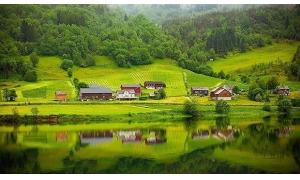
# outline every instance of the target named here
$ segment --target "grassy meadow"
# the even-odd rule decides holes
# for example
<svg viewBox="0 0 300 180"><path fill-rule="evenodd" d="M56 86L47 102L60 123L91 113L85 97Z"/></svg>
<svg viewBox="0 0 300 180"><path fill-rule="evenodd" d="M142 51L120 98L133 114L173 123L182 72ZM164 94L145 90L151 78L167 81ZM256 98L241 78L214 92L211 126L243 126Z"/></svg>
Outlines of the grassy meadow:
<svg viewBox="0 0 300 180"><path fill-rule="evenodd" d="M123 105L144 103L157 104L182 104L188 97L191 86L208 86L210 90L217 86L228 84L236 84L241 88L248 89L249 84L242 83L239 78L235 81L225 80L194 73L188 70L180 68L175 60L166 59L162 60L155 60L153 64L148 65L134 66L130 68L119 68L112 58L105 56L95 56L96 60L96 65L92 67L82 68L75 66L73 68L73 77L69 78L66 71L59 68L62 60L58 57L41 57L38 65L36 69L38 74L38 82L32 83L17 80L16 76L11 75L11 80L0 79L0 90L7 88L12 88L16 90L18 96L15 102L5 102L1 96L0 105L23 105L28 102L33 103L51 104L51 108L54 108L51 113L55 112L64 114L81 113L81 109L76 106L73 111L71 105L66 108L60 108L59 103L55 101L55 91L60 90L66 91L68 96L68 101L61 104L76 103L82 104L82 102L77 100L77 93L72 83L72 79L76 77L82 82L97 84L101 86L105 86L112 89L113 92L120 89L121 84L142 84L146 81L161 81L165 82L167 87L165 89L168 98L161 100L148 100L120 101L116 100L108 101L92 101L87 103L95 103L106 104L111 108L110 104L125 104ZM234 55L208 63L217 72L222 69L226 72L232 72L238 69L249 68L253 65L263 62L275 61L278 57L283 61L290 61L300 42L289 43L285 42L281 42L247 52L243 54ZM288 98L293 98L300 97L300 83L287 80L287 76L277 75L281 84L289 86L292 92ZM251 101L244 94L235 98L228 103L231 105L243 105L260 106L264 103ZM215 105L215 102L206 97L193 97L202 105ZM99 113L117 113L116 109L112 108L105 111L99 111ZM82 107L82 113L89 113L93 114L97 113ZM20 107L20 113L29 111L27 106ZM38 109L44 109L42 113L46 114L51 112L42 106ZM154 91L142 88L143 93L148 94ZM6 112L8 107L3 106L0 110L2 114ZM258 77L267 81L271 76L269 75ZM271 102L276 103L276 96L271 97ZM128 113L129 109L124 108L124 114ZM142 109L132 110L144 112ZM252 82L257 77L251 77Z"/></svg>

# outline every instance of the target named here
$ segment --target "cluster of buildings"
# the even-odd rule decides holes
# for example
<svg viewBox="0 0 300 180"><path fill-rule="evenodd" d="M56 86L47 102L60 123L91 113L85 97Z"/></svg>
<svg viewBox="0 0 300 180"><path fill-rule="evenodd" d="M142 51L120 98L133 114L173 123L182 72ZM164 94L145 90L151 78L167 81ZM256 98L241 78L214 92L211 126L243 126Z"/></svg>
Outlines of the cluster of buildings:
<svg viewBox="0 0 300 180"><path fill-rule="evenodd" d="M83 101L96 99L99 100L109 100L113 99L122 100L131 100L138 99L142 94L142 86L139 84L123 84L120 86L120 90L117 90L114 94L111 89L103 86L101 86L94 84L90 84L88 88L80 88L79 90L78 99ZM165 87L165 83L161 82L153 81L146 81L143 86L147 89L157 89ZM67 95L66 91L56 91L55 94L56 99L60 101L64 101L67 99Z"/></svg>
<svg viewBox="0 0 300 180"><path fill-rule="evenodd" d="M120 86L120 90L116 90L115 94L111 89L106 87L93 84L90 84L88 88L80 88L79 92L78 99L83 101L96 99L99 100L109 100L113 99L122 100L130 100L139 99L142 94L142 84L123 84ZM232 89L236 85L225 85L221 87L221 86L216 87L209 92L209 88L207 87L194 86L190 88L191 95L204 97L205 96L209 96L213 100L231 100L233 95ZM143 87L147 89L158 89L166 87L165 83L157 81L145 81ZM286 95L289 95L290 91L288 86L278 86L274 89L274 93ZM67 99L67 95L66 91L56 91L55 94L56 99L60 101L64 101ZM155 92L149 95L149 99L155 97Z"/></svg>
<svg viewBox="0 0 300 180"><path fill-rule="evenodd" d="M225 85L222 87L219 86L213 89L209 92L209 88L207 87L191 87L191 95L200 96L207 96L209 95L212 100L222 100L220 99L227 100L231 100L232 94L232 90L234 86L235 85Z"/></svg>

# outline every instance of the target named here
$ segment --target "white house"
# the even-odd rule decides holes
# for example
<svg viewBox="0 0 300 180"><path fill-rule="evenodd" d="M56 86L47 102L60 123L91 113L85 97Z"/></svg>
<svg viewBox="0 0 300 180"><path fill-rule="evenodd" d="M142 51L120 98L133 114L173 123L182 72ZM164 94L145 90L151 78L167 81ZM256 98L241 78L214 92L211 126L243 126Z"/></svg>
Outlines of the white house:
<svg viewBox="0 0 300 180"><path fill-rule="evenodd" d="M136 99L139 97L136 97L135 92L134 90L117 90L116 93L116 99L121 100L129 100Z"/></svg>

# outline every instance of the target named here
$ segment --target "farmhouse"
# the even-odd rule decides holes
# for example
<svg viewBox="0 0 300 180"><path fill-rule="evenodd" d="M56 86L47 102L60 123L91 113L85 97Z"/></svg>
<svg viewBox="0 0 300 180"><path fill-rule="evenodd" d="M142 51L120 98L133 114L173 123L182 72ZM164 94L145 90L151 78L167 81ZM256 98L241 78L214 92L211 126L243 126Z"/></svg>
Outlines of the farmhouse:
<svg viewBox="0 0 300 180"><path fill-rule="evenodd" d="M213 89L210 94L211 99L218 100L222 100L220 99L227 100L231 100L232 93L229 91L221 87L217 87Z"/></svg>
<svg viewBox="0 0 300 180"><path fill-rule="evenodd" d="M84 144L95 145L106 142L112 142L113 138L113 132L109 131L96 131L94 132L81 132L79 136L80 136L80 140L81 144Z"/></svg>
<svg viewBox="0 0 300 180"><path fill-rule="evenodd" d="M79 99L83 101L83 100L98 99L107 100L112 99L112 90L109 88L108 88L101 86L97 86L99 87L91 86L93 87L85 88L80 88L79 95Z"/></svg>
<svg viewBox="0 0 300 180"><path fill-rule="evenodd" d="M227 90L231 93L232 93L232 90L235 85L229 85L227 84L222 87Z"/></svg>
<svg viewBox="0 0 300 180"><path fill-rule="evenodd" d="M64 91L55 91L55 96L56 100L62 101L66 101L67 97L67 93Z"/></svg>
<svg viewBox="0 0 300 180"><path fill-rule="evenodd" d="M141 85L137 84L125 84L121 85L121 90L134 90L135 91L135 95L137 96L141 96L142 91L141 90Z"/></svg>
<svg viewBox="0 0 300 180"><path fill-rule="evenodd" d="M211 130L211 132L215 138L220 139L224 139L225 141L228 140L233 140L234 138L233 134L233 130L231 126L228 126L227 129L221 130L219 130L215 127L214 126Z"/></svg>
<svg viewBox="0 0 300 180"><path fill-rule="evenodd" d="M191 94L194 95L198 95L196 96L201 95L207 96L208 94L208 92L209 88L207 87L191 87Z"/></svg>
<svg viewBox="0 0 300 180"><path fill-rule="evenodd" d="M149 81L145 81L144 83L144 87L147 89L154 89L163 88L164 87L164 83L163 82Z"/></svg>
<svg viewBox="0 0 300 180"><path fill-rule="evenodd" d="M139 98L137 96L136 98L135 91L131 89L129 90L117 90L116 93L116 99L121 100L131 100Z"/></svg>
<svg viewBox="0 0 300 180"><path fill-rule="evenodd" d="M290 91L289 87L287 86L277 86L275 89L274 93L278 94L289 95Z"/></svg>

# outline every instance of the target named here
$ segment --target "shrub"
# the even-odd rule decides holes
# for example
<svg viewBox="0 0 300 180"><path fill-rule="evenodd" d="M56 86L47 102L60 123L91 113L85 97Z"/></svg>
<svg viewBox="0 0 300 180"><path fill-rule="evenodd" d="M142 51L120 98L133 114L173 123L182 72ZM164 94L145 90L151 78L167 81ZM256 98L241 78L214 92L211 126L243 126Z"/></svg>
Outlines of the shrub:
<svg viewBox="0 0 300 180"><path fill-rule="evenodd" d="M24 80L28 82L33 82L37 81L37 75L36 71L32 70L28 70L25 74L24 76Z"/></svg>
<svg viewBox="0 0 300 180"><path fill-rule="evenodd" d="M216 112L220 114L227 114L230 110L230 105L226 102L228 101L222 100L218 100L215 107L216 108Z"/></svg>
<svg viewBox="0 0 300 180"><path fill-rule="evenodd" d="M264 103L263 107L261 108L265 111L271 111L271 105L268 103Z"/></svg>
<svg viewBox="0 0 300 180"><path fill-rule="evenodd" d="M300 107L300 98L295 98L297 99L291 99L291 103L293 107Z"/></svg>
<svg viewBox="0 0 300 180"><path fill-rule="evenodd" d="M286 99L282 100L280 100L278 104L278 111L286 113L290 113L289 112L292 108L290 101Z"/></svg>
<svg viewBox="0 0 300 180"><path fill-rule="evenodd" d="M193 117L196 117L200 116L201 112L200 114L200 111L197 106L197 102L194 100L186 100L184 104L184 110L185 114L190 115Z"/></svg>
<svg viewBox="0 0 300 180"><path fill-rule="evenodd" d="M74 64L72 60L64 59L60 67L65 70L67 71L68 68L72 68Z"/></svg>

